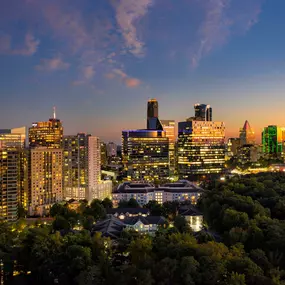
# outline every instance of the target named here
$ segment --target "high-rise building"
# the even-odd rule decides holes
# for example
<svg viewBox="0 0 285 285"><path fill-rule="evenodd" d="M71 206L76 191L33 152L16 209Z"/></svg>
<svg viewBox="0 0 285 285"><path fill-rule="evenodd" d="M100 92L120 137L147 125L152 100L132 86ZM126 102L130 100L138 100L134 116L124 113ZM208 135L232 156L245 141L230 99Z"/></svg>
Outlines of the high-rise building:
<svg viewBox="0 0 285 285"><path fill-rule="evenodd" d="M166 132L166 136L169 140L169 165L170 173L174 175L176 163L175 159L175 145L176 141L175 128L175 121L173 120L161 120L162 126L164 131Z"/></svg>
<svg viewBox="0 0 285 285"><path fill-rule="evenodd" d="M237 155L238 151L238 149L241 145L241 142L240 138L229 138L228 141L227 147L227 151L228 157L231 157Z"/></svg>
<svg viewBox="0 0 285 285"><path fill-rule="evenodd" d="M113 157L117 156L117 145L115 143L111 142L110 141L107 145L107 157Z"/></svg>
<svg viewBox="0 0 285 285"><path fill-rule="evenodd" d="M98 137L90 136L89 135L88 142L88 185L89 189L88 200L96 199L99 196L98 191L98 185L101 180L101 151L100 147L101 143Z"/></svg>
<svg viewBox="0 0 285 285"><path fill-rule="evenodd" d="M148 101L147 110L147 118L158 118L158 101L155 99L151 99Z"/></svg>
<svg viewBox="0 0 285 285"><path fill-rule="evenodd" d="M152 130L163 130L161 123L158 118L158 101L155 99L151 99L148 101L147 110L147 129Z"/></svg>
<svg viewBox="0 0 285 285"><path fill-rule="evenodd" d="M30 148L40 147L51 148L61 148L62 146L63 132L63 128L62 124L60 120L56 118L55 111L54 113L54 117L50 119L46 122L39 122L33 123L31 128L29 128L29 144Z"/></svg>
<svg viewBox="0 0 285 285"><path fill-rule="evenodd" d="M201 121L196 121L181 122L178 125L178 170L180 178L191 179L198 179L212 175L223 173L225 165L225 125L223 122Z"/></svg>
<svg viewBox="0 0 285 285"><path fill-rule="evenodd" d="M168 178L169 176L169 140L166 136L166 132L161 130L130 130L122 132L122 153L124 169L126 171L128 180L142 181L143 180L150 181Z"/></svg>
<svg viewBox="0 0 285 285"><path fill-rule="evenodd" d="M31 191L30 200L29 211L30 215L40 215L40 216L48 214L51 207L54 203L59 202L63 200L63 178L62 174L63 170L63 153L62 149L48 148L38 147L31 150L31 155L30 162L31 172L30 187Z"/></svg>
<svg viewBox="0 0 285 285"><path fill-rule="evenodd" d="M64 198L67 200L73 199L80 200L87 199L88 195L88 139L90 135L87 135L83 133L78 134L73 136L64 136L63 141L63 151L64 167L63 171L64 179Z"/></svg>
<svg viewBox="0 0 285 285"><path fill-rule="evenodd" d="M275 125L270 125L272 126L265 127L262 133L262 141L263 153L270 155L277 156L282 156L285 151L285 128L279 127Z"/></svg>
<svg viewBox="0 0 285 285"><path fill-rule="evenodd" d="M241 146L246 145L254 145L256 141L255 138L255 134L253 128L252 129L248 121L246 120L244 124L243 128L240 129L240 144Z"/></svg>
<svg viewBox="0 0 285 285"><path fill-rule="evenodd" d="M13 213L18 212L18 206L22 206L26 211L28 206L28 150L24 149L25 143L25 128L18 128L16 129L0 130L0 173L0 192L1 200L0 205L1 209L0 218L11 220L17 219Z"/></svg>
<svg viewBox="0 0 285 285"><path fill-rule="evenodd" d="M195 113L195 120L198 121L212 121L212 109L210 105L202 104L196 104L194 105Z"/></svg>
<svg viewBox="0 0 285 285"><path fill-rule="evenodd" d="M101 167L103 167L107 166L108 161L107 158L107 145L102 141L100 142L101 156Z"/></svg>

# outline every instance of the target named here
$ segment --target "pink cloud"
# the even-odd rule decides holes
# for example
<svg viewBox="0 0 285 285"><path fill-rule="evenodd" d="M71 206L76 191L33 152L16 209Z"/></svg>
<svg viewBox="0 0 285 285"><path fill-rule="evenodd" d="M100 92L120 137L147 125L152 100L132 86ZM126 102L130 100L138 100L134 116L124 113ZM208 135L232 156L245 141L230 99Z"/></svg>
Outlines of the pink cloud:
<svg viewBox="0 0 285 285"><path fill-rule="evenodd" d="M15 55L30 56L36 53L39 45L40 41L36 39L35 38L32 34L29 33L25 35L24 43L18 47L14 48L12 45L12 41L11 36L7 35L0 36L0 53L4 54Z"/></svg>
<svg viewBox="0 0 285 285"><path fill-rule="evenodd" d="M39 70L51 71L60 70L65 70L69 68L70 66L70 64L65 62L59 57L54 57L56 58L46 59L42 59L40 65L36 66L36 69Z"/></svg>
<svg viewBox="0 0 285 285"><path fill-rule="evenodd" d="M125 48L135 56L140 56L144 54L144 42L138 38L138 35L136 26L139 20L147 14L149 7L153 4L153 0L120 0L115 2L116 18L118 24L120 28L120 32L121 32L125 41Z"/></svg>
<svg viewBox="0 0 285 285"><path fill-rule="evenodd" d="M133 88L138 87L141 83L141 81L139 79L135 78L126 78L124 81L126 86L129 88Z"/></svg>
<svg viewBox="0 0 285 285"><path fill-rule="evenodd" d="M94 67L92 66L88 66L84 68L83 71L83 77L88 80L89 80L94 76L95 72Z"/></svg>

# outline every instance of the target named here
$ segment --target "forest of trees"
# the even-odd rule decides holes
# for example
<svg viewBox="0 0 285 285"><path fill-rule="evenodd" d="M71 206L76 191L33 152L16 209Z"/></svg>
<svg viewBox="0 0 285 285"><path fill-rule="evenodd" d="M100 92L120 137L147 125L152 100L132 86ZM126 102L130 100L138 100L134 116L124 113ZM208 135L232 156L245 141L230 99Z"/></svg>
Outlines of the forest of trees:
<svg viewBox="0 0 285 285"><path fill-rule="evenodd" d="M234 178L215 184L215 188L206 190L198 205L204 216L208 229L194 235L181 217L175 215L176 210L174 205L158 206L155 202L148 205L152 212L162 214L174 221L174 227L162 227L154 236L142 235L136 232L124 231L119 239L113 240L103 237L98 233L91 235L90 230L94 222L104 217L107 208L111 206L110 201L93 201L90 206L83 202L77 213L61 205L54 205L51 214L56 218L51 225L40 224L27 227L21 219L16 224L0 223L0 257L4 274L5 284L50 284L107 285L122 284L197 285L212 285L216 284L229 285L272 285L285 284L285 174L261 174ZM221 237L222 242L216 242L211 232ZM81 223L84 228L75 231L76 223ZM134 200L127 205L135 207Z"/></svg>

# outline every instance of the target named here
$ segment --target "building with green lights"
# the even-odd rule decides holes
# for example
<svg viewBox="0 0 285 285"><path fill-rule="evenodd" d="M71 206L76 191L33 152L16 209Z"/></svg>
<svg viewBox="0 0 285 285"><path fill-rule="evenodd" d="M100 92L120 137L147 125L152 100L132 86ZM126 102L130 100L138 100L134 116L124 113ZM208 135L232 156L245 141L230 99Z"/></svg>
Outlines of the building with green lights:
<svg viewBox="0 0 285 285"><path fill-rule="evenodd" d="M284 149L285 135L285 128L279 127L275 125L265 127L262 133L262 145L263 153L271 156L278 157L283 156Z"/></svg>

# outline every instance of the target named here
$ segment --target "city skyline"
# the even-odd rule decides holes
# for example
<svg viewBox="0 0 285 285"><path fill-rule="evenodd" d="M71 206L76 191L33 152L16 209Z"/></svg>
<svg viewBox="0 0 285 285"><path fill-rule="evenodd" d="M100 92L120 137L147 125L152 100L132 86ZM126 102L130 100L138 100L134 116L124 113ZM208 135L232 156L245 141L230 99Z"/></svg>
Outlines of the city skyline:
<svg viewBox="0 0 285 285"><path fill-rule="evenodd" d="M80 1L80 5L75 1L58 1L13 0L0 2L0 76L1 80L0 93L1 103L0 128L14 128L22 125L29 126L35 121L41 121L52 116L51 107L56 104L58 111L58 116L63 122L66 134L71 135L80 132L91 133L107 141L120 142L121 129L141 129L146 125L145 112L145 102L152 97L156 98L160 105L160 119L172 119L179 123L191 115L192 106L196 103L208 103L215 109L213 120L226 122L226 137L237 137L245 119L249 121L255 130L257 142L261 142L261 134L264 127L270 125L284 126L285 114L280 107L285 101L282 91L285 87L284 82L285 41L277 32L285 21L281 13L285 6L284 1L242 0L235 3L227 1L181 1L163 0L131 1L121 0L113 4L109 1L98 0L95 5L91 0Z"/></svg>

